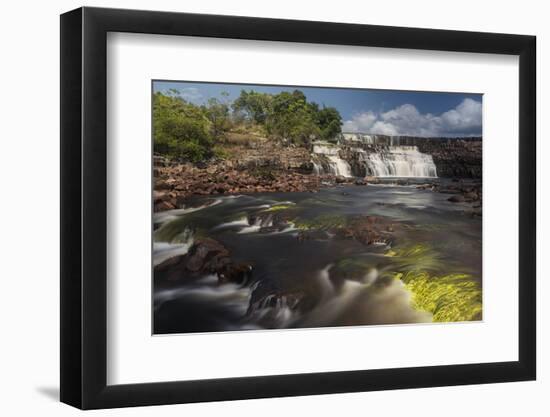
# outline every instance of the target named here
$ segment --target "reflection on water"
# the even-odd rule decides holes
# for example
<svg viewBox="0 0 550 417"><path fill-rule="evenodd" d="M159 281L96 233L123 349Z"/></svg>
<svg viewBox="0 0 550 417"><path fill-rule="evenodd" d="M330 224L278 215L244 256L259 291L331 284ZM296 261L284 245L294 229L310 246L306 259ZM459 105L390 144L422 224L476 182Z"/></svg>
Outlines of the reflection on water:
<svg viewBox="0 0 550 417"><path fill-rule="evenodd" d="M481 319L481 219L467 214L467 204L447 202L447 195L408 186L369 186L326 187L317 193L272 193L197 199L189 202L189 208L160 213L155 217L154 248L154 330L156 334L276 328L291 328L477 320Z"/></svg>

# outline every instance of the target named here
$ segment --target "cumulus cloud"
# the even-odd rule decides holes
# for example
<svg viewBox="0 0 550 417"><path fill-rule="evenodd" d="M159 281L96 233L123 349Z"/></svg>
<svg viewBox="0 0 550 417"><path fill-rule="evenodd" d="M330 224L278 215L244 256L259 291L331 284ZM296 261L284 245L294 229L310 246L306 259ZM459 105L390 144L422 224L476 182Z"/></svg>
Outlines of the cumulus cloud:
<svg viewBox="0 0 550 417"><path fill-rule="evenodd" d="M482 121L482 103L466 97L458 106L439 115L429 113L421 114L413 104L405 104L383 113L365 112L354 115L352 119L344 121L343 132L356 132L391 135L422 136L464 136L480 134Z"/></svg>

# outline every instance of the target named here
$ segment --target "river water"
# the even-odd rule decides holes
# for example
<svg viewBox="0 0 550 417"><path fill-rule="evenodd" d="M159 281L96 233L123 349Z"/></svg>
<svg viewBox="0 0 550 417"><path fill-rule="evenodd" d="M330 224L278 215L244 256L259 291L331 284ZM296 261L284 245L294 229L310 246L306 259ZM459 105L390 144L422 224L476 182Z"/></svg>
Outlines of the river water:
<svg viewBox="0 0 550 417"><path fill-rule="evenodd" d="M155 214L153 262L157 266L177 256L185 255L194 244L205 238L215 239L229 250L231 260L252 266L247 282L219 284L217 275L209 273L168 282L155 272L153 297L154 329L155 334L265 329L442 322L480 320L482 309L481 251L482 220L471 214L471 204L448 202L449 195L395 184L373 185L363 186L347 185L324 188L316 193L273 193L199 198L191 200L186 208ZM359 238L358 230L369 230L374 229L368 240Z"/></svg>

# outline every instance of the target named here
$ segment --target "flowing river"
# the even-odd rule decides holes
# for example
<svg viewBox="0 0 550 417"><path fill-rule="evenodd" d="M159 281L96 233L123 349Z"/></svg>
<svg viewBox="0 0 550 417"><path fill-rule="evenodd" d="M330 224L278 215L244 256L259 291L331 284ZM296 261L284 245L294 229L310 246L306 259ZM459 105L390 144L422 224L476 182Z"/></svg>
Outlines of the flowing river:
<svg viewBox="0 0 550 417"><path fill-rule="evenodd" d="M409 185L401 186L393 184L373 185L363 186L347 185L322 188L318 193L274 193L195 198L185 208L155 214L153 261L155 266L153 303L154 334L361 325L370 325L481 320L482 316L482 282L481 278L482 218L471 215L471 204L448 202L449 195ZM200 254L192 254L204 240L225 249L225 257L242 268L238 279L228 280L223 274L191 266ZM185 268L171 267L172 263L181 265L187 262Z"/></svg>

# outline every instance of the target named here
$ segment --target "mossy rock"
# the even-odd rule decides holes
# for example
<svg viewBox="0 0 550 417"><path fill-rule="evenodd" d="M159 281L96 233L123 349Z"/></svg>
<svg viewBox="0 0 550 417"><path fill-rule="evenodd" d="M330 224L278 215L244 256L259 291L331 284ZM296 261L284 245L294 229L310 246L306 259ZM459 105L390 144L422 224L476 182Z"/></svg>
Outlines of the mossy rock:
<svg viewBox="0 0 550 417"><path fill-rule="evenodd" d="M262 211L269 212L276 212L290 209L294 207L294 205L290 204L280 203L282 204L276 204Z"/></svg>
<svg viewBox="0 0 550 417"><path fill-rule="evenodd" d="M317 229L324 230L329 230L341 228L347 225L347 220L346 216L340 215L332 215L329 214L325 215L321 215L311 219L297 218L292 221L298 229L307 230Z"/></svg>
<svg viewBox="0 0 550 417"><path fill-rule="evenodd" d="M427 244L419 244L401 245L386 251L385 256L392 257L402 270L407 271L411 270L424 271L437 271L444 267L444 264L439 253L434 248Z"/></svg>
<svg viewBox="0 0 550 417"><path fill-rule="evenodd" d="M411 302L413 307L418 310L430 312L433 316L433 321L441 322L473 321L482 319L482 288L472 275L460 272L442 273L441 271L449 267L443 261L438 251L426 244L413 244L391 249L384 254L396 262L398 272L394 274L394 278L401 280L412 295Z"/></svg>

